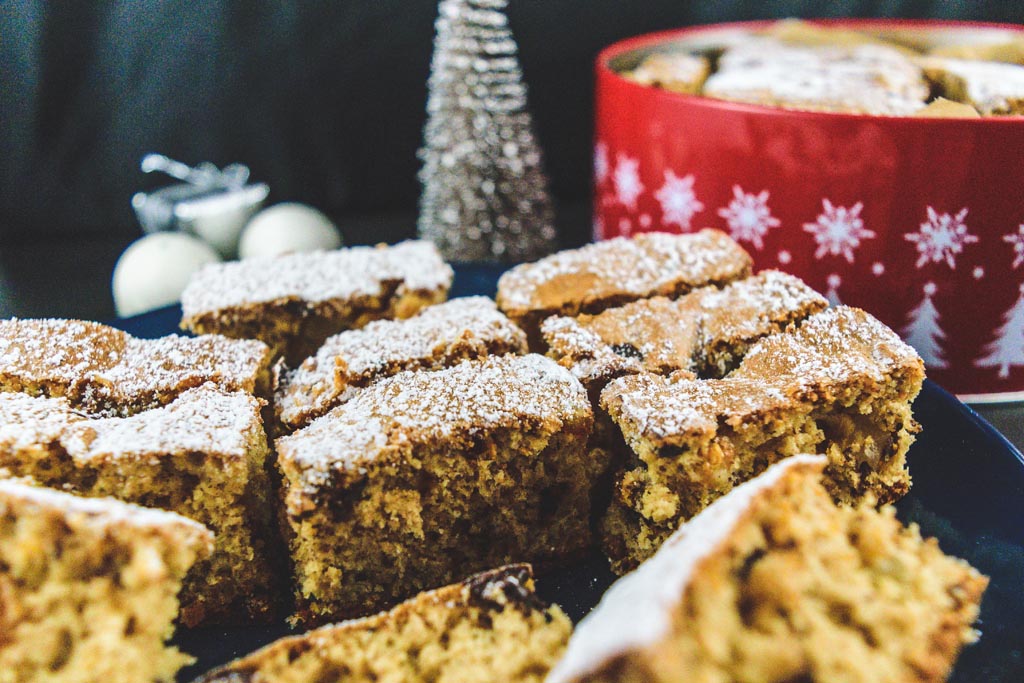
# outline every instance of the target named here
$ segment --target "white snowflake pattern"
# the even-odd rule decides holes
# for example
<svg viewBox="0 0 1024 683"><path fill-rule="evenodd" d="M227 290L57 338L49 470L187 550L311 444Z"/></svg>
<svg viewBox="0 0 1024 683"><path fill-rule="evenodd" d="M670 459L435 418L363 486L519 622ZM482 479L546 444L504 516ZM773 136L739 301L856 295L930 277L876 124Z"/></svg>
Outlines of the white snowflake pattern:
<svg viewBox="0 0 1024 683"><path fill-rule="evenodd" d="M904 234L905 239L915 243L919 256L915 267L920 268L930 262L936 263L944 261L952 270L956 268L956 255L962 253L965 245L978 242L978 237L970 233L964 221L969 209L964 208L955 215L945 213L939 214L933 207L927 206L927 220L921 224L919 231Z"/></svg>
<svg viewBox="0 0 1024 683"><path fill-rule="evenodd" d="M873 238L877 235L873 231L865 229L860 213L863 208L863 202L858 202L851 207L835 206L827 199L822 199L823 210L814 223L805 223L803 229L813 235L818 247L815 253L815 258L820 259L827 254L834 256L842 256L850 263L854 263L854 250L859 247L862 240Z"/></svg>
<svg viewBox="0 0 1024 683"><path fill-rule="evenodd" d="M792 260L792 254L787 250L782 250L778 252L777 259L780 264L784 265L788 265Z"/></svg>
<svg viewBox="0 0 1024 683"><path fill-rule="evenodd" d="M622 204L631 210L636 210L636 200L645 188L639 177L639 160L631 158L627 154L619 153L617 159L613 179L618 200Z"/></svg>
<svg viewBox="0 0 1024 683"><path fill-rule="evenodd" d="M655 194L655 197L661 205L662 213L662 221L663 225L676 224L682 229L689 229L694 215L704 209L704 204L696 198L693 188L695 179L692 173L680 178L671 170L665 170L664 174L665 182Z"/></svg>
<svg viewBox="0 0 1024 683"><path fill-rule="evenodd" d="M607 178L610 169L610 165L608 157L608 146L603 142L598 142L595 146L593 163L595 179L598 184L603 184Z"/></svg>
<svg viewBox="0 0 1024 683"><path fill-rule="evenodd" d="M842 283L841 275L833 273L826 278L827 287L826 298L831 306L838 306L842 304L841 300L838 293L838 290Z"/></svg>
<svg viewBox="0 0 1024 683"><path fill-rule="evenodd" d="M975 280L980 280L984 278L985 272L984 267L978 266L973 269L972 275Z"/></svg>
<svg viewBox="0 0 1024 683"><path fill-rule="evenodd" d="M1024 222L1018 226L1017 232L1012 233L1002 236L1003 241L1012 245L1014 254L1014 260L1012 266L1016 270L1024 261Z"/></svg>
<svg viewBox="0 0 1024 683"><path fill-rule="evenodd" d="M764 247L763 238L769 229L780 226L780 221L772 215L767 203L770 194L766 189L756 195L746 193L737 184L733 188L733 198L726 207L718 210L718 214L725 219L732 237L738 241L750 241L758 251Z"/></svg>
<svg viewBox="0 0 1024 683"><path fill-rule="evenodd" d="M882 276L885 272L885 265L880 262L875 262L872 266L871 270L873 274L877 277Z"/></svg>

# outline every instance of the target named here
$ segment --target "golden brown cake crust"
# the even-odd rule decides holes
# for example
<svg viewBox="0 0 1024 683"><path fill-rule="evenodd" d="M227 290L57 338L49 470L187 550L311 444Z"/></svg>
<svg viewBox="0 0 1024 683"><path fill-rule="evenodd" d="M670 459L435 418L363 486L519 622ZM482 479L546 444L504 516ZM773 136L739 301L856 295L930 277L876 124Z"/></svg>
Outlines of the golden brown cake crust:
<svg viewBox="0 0 1024 683"><path fill-rule="evenodd" d="M316 351L326 338L346 329L356 329L375 319L409 317L425 306L445 301L454 273L430 242L406 241L393 246L355 247L326 252L299 253L207 265L193 276L182 295L183 318L180 326L193 332L222 334L235 338L257 338L267 343L277 355L284 355L293 366Z"/></svg>
<svg viewBox="0 0 1024 683"><path fill-rule="evenodd" d="M590 493L607 463L589 456L584 448L592 427L592 411L583 387L564 369L540 355L505 356L463 362L447 369L430 372L404 372L374 383L308 426L276 441L285 504L283 525L290 542L296 577L300 621L315 621L364 614L472 571L518 558L548 564L565 563L589 548Z"/></svg>
<svg viewBox="0 0 1024 683"><path fill-rule="evenodd" d="M315 355L307 359L297 368L281 374L275 398L275 410L280 421L289 429L298 428L343 402L358 388L405 370L434 370L449 366L461 360L481 358L490 355L526 353L526 338L523 332L498 311L493 301L484 297L468 297L425 308L413 317L403 320L374 322L361 329L344 332L328 339Z"/></svg>
<svg viewBox="0 0 1024 683"><path fill-rule="evenodd" d="M935 57L927 57L918 60L927 76L947 99L973 106L982 116L1002 115L1024 115L1024 65Z"/></svg>
<svg viewBox="0 0 1024 683"><path fill-rule="evenodd" d="M253 653L198 678L194 683L240 683L245 680L278 683L306 681L329 670L334 680L352 681L401 680L410 683L501 680L518 683L539 682L561 652L572 626L558 607L545 605L534 593L531 566L520 563L476 574L459 583L424 592L386 612L313 630L302 635L283 638Z"/></svg>
<svg viewBox="0 0 1024 683"><path fill-rule="evenodd" d="M0 391L17 392L47 396L65 396L75 407L94 414L129 415L168 403L184 391L210 381L227 390L266 395L269 390L269 349L258 341L239 341L213 335L191 338L173 335L151 340L136 338L122 331L97 323L75 320L43 319L9 319L0 321Z"/></svg>
<svg viewBox="0 0 1024 683"><path fill-rule="evenodd" d="M260 416L261 402L248 394L223 391L210 384L186 391L167 406L125 417L90 418L73 410L64 398L47 398L0 392L0 466L11 476L29 476L41 483L91 497L112 496L131 502L167 509L198 520L217 531L214 556L198 564L186 580L181 599L183 624L242 618L267 619L276 605L273 595L278 572L270 560L270 493L265 470L268 450Z"/></svg>
<svg viewBox="0 0 1024 683"><path fill-rule="evenodd" d="M526 330L528 335L538 335L539 322L552 315L576 315L580 313L596 313L608 307L658 295L675 298L695 288L715 284L720 285L749 275L752 262L750 256L726 234L715 230L705 229L692 234L676 235L658 232L644 233L632 238L617 238L557 253L533 263L518 266L506 272L499 280L496 300L499 308Z"/></svg>
<svg viewBox="0 0 1024 683"><path fill-rule="evenodd" d="M702 86L710 70L710 63L706 57L680 52L662 53L649 54L635 69L623 75L641 84L652 86L675 92L686 94L699 94Z"/></svg>

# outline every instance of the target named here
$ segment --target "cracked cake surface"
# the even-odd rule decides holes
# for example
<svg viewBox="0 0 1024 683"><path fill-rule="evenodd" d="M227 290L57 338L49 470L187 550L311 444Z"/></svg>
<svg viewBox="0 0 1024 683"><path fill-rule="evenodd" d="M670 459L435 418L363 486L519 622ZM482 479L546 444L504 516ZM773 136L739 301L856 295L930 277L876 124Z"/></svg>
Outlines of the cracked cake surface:
<svg viewBox="0 0 1024 683"><path fill-rule="evenodd" d="M172 335L154 339L140 339L112 327L88 321L55 319L0 319L0 391L65 397L76 407L90 413L112 415L129 415L168 403L185 391L210 381L228 390L266 396L269 391L269 349L261 342L232 340L215 334L194 338Z"/></svg>
<svg viewBox="0 0 1024 683"><path fill-rule="evenodd" d="M287 370L281 375L275 398L275 410L280 421L290 429L300 427L344 401L356 390L376 380L406 370L434 370L449 366L461 360L508 353L521 354L526 352L526 335L497 309L493 301L484 297L467 297L428 307L411 317L403 320L372 322L362 329L343 332L327 339L317 352L293 370Z"/></svg>
<svg viewBox="0 0 1024 683"><path fill-rule="evenodd" d="M911 487L905 456L918 428L910 409L924 379L924 367L920 357L891 330L862 310L841 306L813 314L798 327L767 336L753 345L735 371L722 379L694 380L687 376L632 375L613 380L601 394L601 405L620 431L626 450L624 463L617 475L610 508L603 522L605 548L618 572L627 569L651 554L682 520L688 519L737 484L759 473L771 463L796 453L817 452L829 455L826 484L838 501L851 505L870 493L885 503L899 499Z"/></svg>

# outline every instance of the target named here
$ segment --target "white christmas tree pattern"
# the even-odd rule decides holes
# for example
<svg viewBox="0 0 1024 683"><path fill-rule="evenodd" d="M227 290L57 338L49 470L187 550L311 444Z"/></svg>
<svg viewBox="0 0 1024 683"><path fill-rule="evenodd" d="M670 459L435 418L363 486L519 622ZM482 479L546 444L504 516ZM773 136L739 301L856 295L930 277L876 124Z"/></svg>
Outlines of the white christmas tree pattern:
<svg viewBox="0 0 1024 683"><path fill-rule="evenodd" d="M419 175L423 186L418 224L418 234L435 242L447 258L457 260L533 260L554 250L556 236L553 209L539 146L535 138L515 40L506 15L507 0L441 0L428 85L427 117L423 148L418 152L423 164Z"/></svg>
<svg viewBox="0 0 1024 683"><path fill-rule="evenodd" d="M826 278L827 285L826 298L831 306L838 306L842 304L838 291L842 281L840 275L833 273Z"/></svg>
<svg viewBox="0 0 1024 683"><path fill-rule="evenodd" d="M599 142L595 145L593 167L595 178L597 184L603 184L607 178L610 169L610 165L608 155L608 146L603 142Z"/></svg>
<svg viewBox="0 0 1024 683"><path fill-rule="evenodd" d="M1003 236L1003 241L1012 245L1014 256L1014 260L1012 266L1016 270L1024 261L1024 222L1018 226L1017 231Z"/></svg>
<svg viewBox="0 0 1024 683"><path fill-rule="evenodd" d="M901 330L901 334L907 343L911 345L920 355L927 366L939 369L948 368L948 363L943 357L944 352L940 345L945 339L945 334L939 326L939 313L932 299L938 289L933 282L929 282L924 285L923 290L924 297L920 304L910 312L908 324Z"/></svg>
<svg viewBox="0 0 1024 683"><path fill-rule="evenodd" d="M851 207L835 206L827 199L822 199L823 210L814 223L805 223L803 229L812 234L818 246L814 256L817 260L828 254L834 256L842 256L850 263L854 263L854 252L863 240L873 238L877 235L873 231L865 229L860 213L863 208L863 202L858 202Z"/></svg>
<svg viewBox="0 0 1024 683"><path fill-rule="evenodd" d="M704 204L697 199L693 189L695 179L692 173L680 178L671 170L664 170L665 182L655 194L662 210L662 221L664 225L676 224L682 229L689 229L694 215L704 209Z"/></svg>
<svg viewBox="0 0 1024 683"><path fill-rule="evenodd" d="M929 262L937 263L943 261L953 270L956 266L956 255L962 253L965 245L978 242L978 237L970 233L964 221L969 209L964 208L954 216L948 213L938 214L933 207L927 206L927 220L921 224L918 231L904 234L905 239L915 243L919 256L915 267L920 268Z"/></svg>
<svg viewBox="0 0 1024 683"><path fill-rule="evenodd" d="M999 377L1004 379L1008 377L1011 366L1019 366L1024 365L1024 284L1019 287L1019 295L1016 301L1003 316L1004 325L995 331L995 339L985 349L987 355L975 361L975 367L997 367Z"/></svg>
<svg viewBox="0 0 1024 683"><path fill-rule="evenodd" d="M767 203L769 196L768 190L764 190L757 195L745 193L740 186L733 186L733 198L726 207L718 210L718 214L725 219L731 235L735 240L751 242L758 251L764 247L763 238L769 229L780 226L780 221L772 215Z"/></svg>
<svg viewBox="0 0 1024 683"><path fill-rule="evenodd" d="M621 204L632 210L636 210L636 200L643 191L644 187L639 176L639 161L623 153L618 153L613 178L616 194Z"/></svg>

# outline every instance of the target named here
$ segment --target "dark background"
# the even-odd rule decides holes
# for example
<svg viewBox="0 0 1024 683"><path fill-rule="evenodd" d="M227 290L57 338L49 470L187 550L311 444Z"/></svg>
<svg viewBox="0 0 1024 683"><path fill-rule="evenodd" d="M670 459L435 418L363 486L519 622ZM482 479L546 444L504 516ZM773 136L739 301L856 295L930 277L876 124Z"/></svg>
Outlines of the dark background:
<svg viewBox="0 0 1024 683"><path fill-rule="evenodd" d="M338 223L348 244L395 240L413 235L418 192L416 150L420 143L436 6L432 0L343 0L304 3L218 0L69 1L13 0L0 9L0 315L55 315L105 319L114 315L108 283L116 257L139 233L129 202L132 193L154 183L137 169L142 154L155 150L186 162L248 163L255 179L271 185L271 202L297 199L322 209ZM597 51L615 40L638 33L698 23L789 16L872 16L949 17L1024 22L1023 2L685 2L678 0L512 0L508 14L518 41L537 129L558 203L562 242L570 247L587 239L592 101L592 63Z"/></svg>

